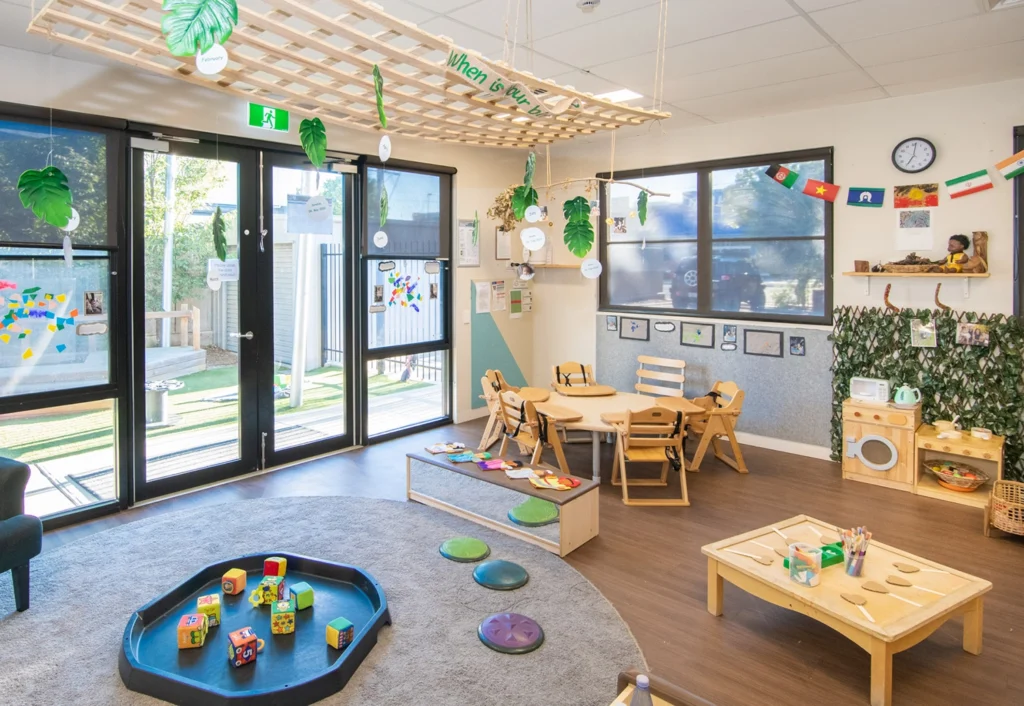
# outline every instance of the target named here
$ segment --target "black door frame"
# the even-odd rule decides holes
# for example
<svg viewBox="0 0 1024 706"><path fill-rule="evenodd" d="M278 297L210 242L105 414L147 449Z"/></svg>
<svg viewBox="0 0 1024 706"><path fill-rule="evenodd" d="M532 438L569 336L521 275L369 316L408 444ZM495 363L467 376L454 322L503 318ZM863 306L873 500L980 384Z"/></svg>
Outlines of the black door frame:
<svg viewBox="0 0 1024 706"><path fill-rule="evenodd" d="M145 226L144 179L144 148L134 148L131 154L131 234L128 244L132 266L132 319L130 328L132 397L135 401L132 423L136 442L132 467L134 479L133 502L151 499L253 472L257 469L257 344L262 337L255 296L239 296L239 329L254 333L254 341L240 339L238 359L239 381L239 459L150 481L146 481L146 432L144 408L145 390L145 250L143 244ZM238 255L242 282L248 277L256 278L259 229L258 180L258 153L254 150L227 145L186 141L169 141L170 155L227 161L238 164Z"/></svg>
<svg viewBox="0 0 1024 706"><path fill-rule="evenodd" d="M1019 317L1024 316L1024 284L1020 275L1024 265L1024 250L1021 246L1022 231L1021 226L1021 216L1024 209L1024 175L1013 179L1014 197L1014 245L1013 278L1014 282L1013 293L1014 298L1013 305L1014 315ZM1024 150L1024 126L1016 126L1014 130L1014 155Z"/></svg>

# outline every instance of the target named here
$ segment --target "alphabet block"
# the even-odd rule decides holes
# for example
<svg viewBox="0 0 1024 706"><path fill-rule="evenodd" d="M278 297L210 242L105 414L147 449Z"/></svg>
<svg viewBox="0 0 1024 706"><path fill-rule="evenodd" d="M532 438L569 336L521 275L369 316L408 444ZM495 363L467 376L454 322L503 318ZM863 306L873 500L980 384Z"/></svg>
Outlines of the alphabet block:
<svg viewBox="0 0 1024 706"><path fill-rule="evenodd" d="M311 586L305 582L299 582L291 585L289 589L290 595L296 606L297 611L312 607L314 603L314 592Z"/></svg>
<svg viewBox="0 0 1024 706"><path fill-rule="evenodd" d="M208 624L210 628L220 624L221 616L220 594L210 594L198 597L197 602L197 613L205 614L208 619Z"/></svg>
<svg viewBox="0 0 1024 706"><path fill-rule="evenodd" d="M258 638L251 627L246 627L230 633L228 637L229 641L228 649L229 659L233 666L238 667L254 662L258 653L264 648L264 641Z"/></svg>
<svg viewBox="0 0 1024 706"><path fill-rule="evenodd" d="M283 577L279 576L264 576L256 588L251 594L249 598L250 603L254 606L267 605L285 598L285 585Z"/></svg>
<svg viewBox="0 0 1024 706"><path fill-rule="evenodd" d="M287 559L280 557L270 557L264 560L264 576L278 576L283 577L286 575L287 563Z"/></svg>
<svg viewBox="0 0 1024 706"><path fill-rule="evenodd" d="M276 601L271 604L271 632L274 634L286 634L293 633L295 629L295 615L296 609L294 601L290 599Z"/></svg>
<svg viewBox="0 0 1024 706"><path fill-rule="evenodd" d="M237 568L233 568L226 572L222 578L222 589L225 594L234 595L242 593L246 587L246 579L247 575L245 571Z"/></svg>
<svg viewBox="0 0 1024 706"><path fill-rule="evenodd" d="M180 619L177 628L177 633L178 649L184 649L198 648L203 646L208 632L208 617L204 614L197 613L183 615Z"/></svg>
<svg viewBox="0 0 1024 706"><path fill-rule="evenodd" d="M339 617L327 623L326 634L326 642L332 647L340 650L344 649L352 642L354 635L354 625L344 617Z"/></svg>

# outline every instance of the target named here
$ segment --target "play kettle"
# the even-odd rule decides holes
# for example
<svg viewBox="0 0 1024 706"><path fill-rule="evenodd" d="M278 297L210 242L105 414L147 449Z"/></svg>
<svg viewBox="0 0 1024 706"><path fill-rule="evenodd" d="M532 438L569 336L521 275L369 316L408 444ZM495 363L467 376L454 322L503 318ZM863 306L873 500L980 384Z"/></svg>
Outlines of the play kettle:
<svg viewBox="0 0 1024 706"><path fill-rule="evenodd" d="M905 406L911 406L921 402L921 392L916 388L912 388L908 385L904 384L896 390L893 397L893 401L898 405Z"/></svg>

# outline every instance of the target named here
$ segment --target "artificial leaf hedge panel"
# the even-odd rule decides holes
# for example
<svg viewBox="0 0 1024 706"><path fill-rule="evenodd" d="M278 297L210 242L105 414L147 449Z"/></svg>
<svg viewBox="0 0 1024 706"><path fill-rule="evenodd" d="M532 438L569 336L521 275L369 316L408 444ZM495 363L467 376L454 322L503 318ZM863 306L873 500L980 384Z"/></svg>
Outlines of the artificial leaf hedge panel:
<svg viewBox="0 0 1024 706"><path fill-rule="evenodd" d="M1006 438L1004 472L1007 479L1024 480L1024 329L1016 317L999 314L982 315L972 312L913 310L905 309L897 313L877 308L839 307L834 311L833 352L833 390L831 436L833 460L840 460L842 448L842 402L849 397L850 378L858 376L888 380L894 388L905 383L921 390L924 422L958 417L965 430L975 426L985 427ZM915 319L936 321L938 344L936 348L915 348L911 346L910 323ZM957 323L980 323L989 327L990 339L988 347L956 344Z"/></svg>

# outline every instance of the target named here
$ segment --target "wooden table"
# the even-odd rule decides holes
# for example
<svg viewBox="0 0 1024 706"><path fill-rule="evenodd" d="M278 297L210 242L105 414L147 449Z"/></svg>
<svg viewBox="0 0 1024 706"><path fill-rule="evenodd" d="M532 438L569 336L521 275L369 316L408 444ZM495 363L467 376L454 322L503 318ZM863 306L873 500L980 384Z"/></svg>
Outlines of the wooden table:
<svg viewBox="0 0 1024 706"><path fill-rule="evenodd" d="M809 589L792 581L779 556L753 542L757 542L782 549L787 544L769 526L704 546L701 551L708 557L708 611L716 616L722 615L723 579L751 594L776 605L804 614L838 631L871 655L870 703L874 706L889 706L892 702L892 656L921 642L952 617L964 614L963 649L972 654L981 654L982 645L983 595L993 588L990 582L874 541L868 547L861 578L847 576L842 564L824 569L819 586ZM792 541L819 543L812 526L828 538L838 539L836 526L802 515L773 524ZM894 593L922 605L917 607L883 594L872 593L861 587L866 580L881 583ZM886 576L900 576L914 584L946 594L942 597L913 587L905 588L886 584ZM872 623L853 605L842 598L841 593L856 594L868 600L864 607L877 622ZM774 559L769 567L752 559L725 551L729 548ZM919 566L922 572L902 574L893 565L895 561ZM923 569L938 569L941 573L926 573Z"/></svg>
<svg viewBox="0 0 1024 706"><path fill-rule="evenodd" d="M590 431L592 435L592 479L600 482L600 434L614 432L615 428L609 423L603 420L601 416L616 413L624 415L626 411L640 411L654 406L658 398L627 392L619 392L615 395L596 397L583 397L567 396L554 392L547 402L534 403L537 411L557 421L568 430L583 430ZM579 417L574 421L560 421L559 416L564 414L565 410L569 410Z"/></svg>
<svg viewBox="0 0 1024 706"><path fill-rule="evenodd" d="M408 499L445 511L510 536L517 537L561 556L566 555L597 535L599 528L599 495L596 491L600 483L583 479L578 487L564 491L536 488L526 479L511 479L502 471L483 471L473 463L451 463L444 454L410 453L407 457L407 483L406 494ZM416 461L495 485L526 495L549 501L559 507L559 542L555 542L474 512L412 489L412 461ZM559 469L545 464L537 464L531 467L545 468L561 476Z"/></svg>

